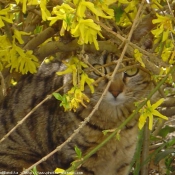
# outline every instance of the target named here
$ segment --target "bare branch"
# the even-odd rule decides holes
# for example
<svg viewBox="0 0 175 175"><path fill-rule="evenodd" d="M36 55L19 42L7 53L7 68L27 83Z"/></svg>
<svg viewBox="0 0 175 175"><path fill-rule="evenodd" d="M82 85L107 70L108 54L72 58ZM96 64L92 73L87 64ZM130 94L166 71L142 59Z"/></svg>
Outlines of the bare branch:
<svg viewBox="0 0 175 175"><path fill-rule="evenodd" d="M142 157L142 163L146 162L145 161L146 160L147 160L149 153L150 136L150 131L148 127L148 121L147 121L144 127L144 137L143 142ZM141 174L144 175L148 175L148 164L146 163L141 167Z"/></svg>
<svg viewBox="0 0 175 175"><path fill-rule="evenodd" d="M167 97L163 103L162 102L161 107L171 107L175 106L175 97Z"/></svg>
<svg viewBox="0 0 175 175"><path fill-rule="evenodd" d="M175 115L175 107L170 107L172 108L164 108L160 110L159 111L164 115L168 117L173 117L171 116Z"/></svg>
<svg viewBox="0 0 175 175"><path fill-rule="evenodd" d="M24 47L23 49L35 50L36 48L46 40L54 35L56 32L53 28L49 27L43 31L35 37L28 42Z"/></svg>
<svg viewBox="0 0 175 175"><path fill-rule="evenodd" d="M18 121L17 125L16 125L3 137L0 141L0 143L4 141L4 140L10 136L10 134L14 132L20 125L24 123L25 120L26 122L27 117L28 119L30 115L34 112L44 103L51 98L52 98L52 94L49 95L37 105L23 118L21 119L23 120ZM71 83L69 82L67 83L63 86L55 91L53 92L58 92L66 86L67 86L67 84Z"/></svg>
<svg viewBox="0 0 175 175"><path fill-rule="evenodd" d="M2 89L1 87L3 96L6 96L7 95L6 86L5 82L4 77L2 74L2 72L0 72L1 85Z"/></svg>

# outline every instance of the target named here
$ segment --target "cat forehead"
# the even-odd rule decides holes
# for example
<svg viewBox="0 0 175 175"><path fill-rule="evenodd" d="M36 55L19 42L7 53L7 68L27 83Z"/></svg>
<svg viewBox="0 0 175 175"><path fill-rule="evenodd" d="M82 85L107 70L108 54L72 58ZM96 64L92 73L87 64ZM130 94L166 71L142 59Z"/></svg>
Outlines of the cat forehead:
<svg viewBox="0 0 175 175"><path fill-rule="evenodd" d="M105 51L103 52L102 52L94 54L95 53L91 54L88 54L87 56L89 63L94 64L106 64L111 62L117 60L117 58L114 54L110 53L106 53Z"/></svg>
<svg viewBox="0 0 175 175"><path fill-rule="evenodd" d="M105 63L105 59L103 55L95 54L96 55L92 54L88 54L87 58L89 63L93 65L94 64L98 64L96 63L100 64L104 64Z"/></svg>

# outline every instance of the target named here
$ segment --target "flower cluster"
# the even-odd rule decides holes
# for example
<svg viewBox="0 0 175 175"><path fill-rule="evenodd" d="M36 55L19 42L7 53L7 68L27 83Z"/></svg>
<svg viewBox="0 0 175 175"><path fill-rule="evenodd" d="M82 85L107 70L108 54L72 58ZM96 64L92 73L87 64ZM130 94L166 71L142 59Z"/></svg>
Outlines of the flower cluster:
<svg viewBox="0 0 175 175"><path fill-rule="evenodd" d="M153 116L157 116L163 119L168 120L168 118L157 111L156 108L162 104L164 100L165 99L160 99L160 100L155 103L156 104L151 105L150 101L148 99L147 104L147 106L146 106L141 109L140 109L139 113L140 111L141 115L139 119L139 124L138 122L139 129L142 129L146 122L147 118L149 119L149 129L152 130L153 126Z"/></svg>
<svg viewBox="0 0 175 175"><path fill-rule="evenodd" d="M91 93L94 93L94 85L93 87L94 80L90 78L89 77L83 70L83 68L87 68L88 67L85 63L81 61L76 57L72 57L68 62L64 61L63 60L64 64L68 67L63 71L61 72L57 72L58 75L71 74L72 74L73 80L73 86L67 93L62 96L62 95L58 93L54 93L52 94L56 97L55 98L61 101L60 106L63 106L65 110L65 111L70 110L76 111L80 104L86 107L86 105L84 101L89 102L89 98L83 93L84 89L84 86L87 84L91 91Z"/></svg>
<svg viewBox="0 0 175 175"><path fill-rule="evenodd" d="M73 37L77 37L78 39L78 43L81 45L91 43L89 44L94 43L95 46L98 51L99 48L97 40L97 36L103 37L101 33L101 29L100 25L96 24L93 19L88 17L87 14L92 14L92 18L93 17L97 20L99 20L99 18L103 18L110 19L114 17L114 14L113 9L109 9L109 5L115 2L116 2L116 0L112 0L96 1L94 3L87 1L83 0L77 1L78 0L73 0L73 1L69 3L74 3L71 7L68 3L64 3L53 8L52 14L53 16L46 18L51 21L49 25L53 25L56 21L61 20L62 20L62 27L60 31L60 35L64 35L65 31L70 31Z"/></svg>

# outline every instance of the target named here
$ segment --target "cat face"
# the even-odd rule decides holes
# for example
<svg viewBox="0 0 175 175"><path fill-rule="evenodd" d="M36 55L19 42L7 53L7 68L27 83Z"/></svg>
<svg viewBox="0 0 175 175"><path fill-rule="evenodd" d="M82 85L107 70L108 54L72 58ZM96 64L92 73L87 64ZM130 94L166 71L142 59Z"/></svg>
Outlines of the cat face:
<svg viewBox="0 0 175 175"><path fill-rule="evenodd" d="M113 80L107 92L104 97L103 102L113 106L118 106L123 105L126 103L130 102L132 103L139 100L140 99L145 97L148 93L150 89L151 83L150 75L142 70L138 68L133 68L118 73L115 75ZM97 68L98 72L94 70L88 75L91 77L95 79L96 80L101 78L102 80L99 82L94 94L91 95L92 101L97 102L104 90L106 86L108 81L108 77L102 78L102 76L110 76L112 73L116 65L116 60L111 56L113 55L108 55L106 58L102 57L97 57L97 59L91 58L90 57L89 61L93 67ZM119 68L120 69L127 67L125 66L127 65L121 64ZM110 65L105 67L104 64L108 65Z"/></svg>
<svg viewBox="0 0 175 175"><path fill-rule="evenodd" d="M138 68L126 69L126 66L131 66L130 64L128 65L126 63L122 63L119 68L119 72L117 72L107 92L104 96L102 103L108 103L106 104L114 107L117 106L121 106L128 102L132 104L137 101L143 98L149 93L151 85L151 82L150 75L142 70ZM92 53L94 54L89 54L87 55L87 59L90 65L92 65L88 68L83 70L88 74L89 77L94 79L97 83L96 82L94 86L96 91L92 94L90 91L89 86L85 87L85 94L91 99L89 103L93 103L93 105L95 105L101 96L106 87L108 80L112 74L117 64L117 60L116 57L111 54L107 54L99 53L96 54ZM64 76L64 84L73 79L72 78L69 73L68 74ZM72 87L68 86L64 88L64 92L67 92Z"/></svg>
<svg viewBox="0 0 175 175"><path fill-rule="evenodd" d="M109 88L104 98L105 101L108 102L113 105L118 106L116 105L121 105L125 103L132 102L136 101L144 97L143 94L145 95L148 94L149 90L149 87L147 90L147 88L150 84L150 76L146 73L141 70L138 69L136 73L131 76L129 76L124 72L116 74L116 75Z"/></svg>

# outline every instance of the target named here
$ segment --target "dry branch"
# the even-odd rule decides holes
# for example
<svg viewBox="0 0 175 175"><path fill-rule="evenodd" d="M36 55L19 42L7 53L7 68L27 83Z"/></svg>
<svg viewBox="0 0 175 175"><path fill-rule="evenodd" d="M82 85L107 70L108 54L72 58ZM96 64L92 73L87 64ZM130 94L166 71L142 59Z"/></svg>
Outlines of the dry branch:
<svg viewBox="0 0 175 175"><path fill-rule="evenodd" d="M53 28L49 27L40 33L35 37L30 40L23 48L23 49L30 50L34 50L41 44L49 38L53 36L57 31L56 32Z"/></svg>
<svg viewBox="0 0 175 175"><path fill-rule="evenodd" d="M164 107L174 107L175 105L175 97L167 97L164 102L163 102L161 106Z"/></svg>
<svg viewBox="0 0 175 175"><path fill-rule="evenodd" d="M175 107L170 107L172 108L163 108L159 110L162 114L168 117L173 117L171 116L175 115Z"/></svg>
<svg viewBox="0 0 175 175"><path fill-rule="evenodd" d="M2 142L12 134L19 126L25 122L27 118L29 118L31 114L35 112L41 105L51 98L52 98L52 94L49 95L48 94L46 98L45 98L38 104L25 116L19 121L17 123L7 134L3 136L4 137L0 140L0 144ZM56 92L59 92L61 90L66 86L67 86L67 84L71 83L69 82L67 83L63 86L59 88L55 91L52 93Z"/></svg>

